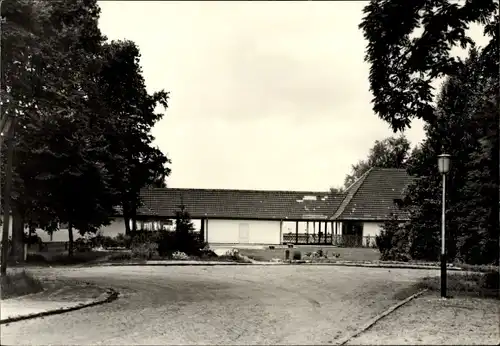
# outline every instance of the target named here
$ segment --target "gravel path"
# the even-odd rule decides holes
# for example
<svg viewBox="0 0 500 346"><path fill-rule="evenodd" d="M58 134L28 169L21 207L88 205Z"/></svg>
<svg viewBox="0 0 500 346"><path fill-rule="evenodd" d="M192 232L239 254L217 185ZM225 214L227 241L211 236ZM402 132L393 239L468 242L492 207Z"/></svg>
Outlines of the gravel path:
<svg viewBox="0 0 500 346"><path fill-rule="evenodd" d="M350 341L347 345L427 345L431 344L446 345L500 345L500 306L498 300L492 299L458 297L451 299L442 300L437 293L429 293L410 302L378 322L371 328Z"/></svg>
<svg viewBox="0 0 500 346"><path fill-rule="evenodd" d="M354 332L359 326L397 302L413 293L407 289L422 276L438 275L438 271L324 266L244 266L172 267L102 267L71 269L45 269L31 270L36 275L54 275L91 281L118 289L122 294L116 302L55 316L13 323L1 329L2 344L114 344L234 344L335 344L338 339Z"/></svg>

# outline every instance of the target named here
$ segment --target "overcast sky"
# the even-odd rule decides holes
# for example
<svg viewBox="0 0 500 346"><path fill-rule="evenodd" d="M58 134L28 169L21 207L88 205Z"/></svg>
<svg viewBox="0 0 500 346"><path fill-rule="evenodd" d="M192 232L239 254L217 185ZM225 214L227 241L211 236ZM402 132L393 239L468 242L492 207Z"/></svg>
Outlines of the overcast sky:
<svg viewBox="0 0 500 346"><path fill-rule="evenodd" d="M170 93L169 109L154 130L157 145L172 161L172 173L167 182L169 187L323 191L332 186L341 186L352 164L365 157L375 141L393 135L388 125L377 117L372 110L368 79L368 65L363 61L366 42L358 28L366 2L354 1L308 2L247 2L101 1L101 31L110 39L127 39L135 41L142 54L141 63L147 87L150 92L164 89ZM405 134L414 145L424 138L422 122L415 122Z"/></svg>

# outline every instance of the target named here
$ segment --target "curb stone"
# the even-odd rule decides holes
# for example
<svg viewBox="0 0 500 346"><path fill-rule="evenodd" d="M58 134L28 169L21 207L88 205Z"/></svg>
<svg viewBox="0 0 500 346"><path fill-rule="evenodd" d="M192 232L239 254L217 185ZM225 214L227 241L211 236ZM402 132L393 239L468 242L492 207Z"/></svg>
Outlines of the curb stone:
<svg viewBox="0 0 500 346"><path fill-rule="evenodd" d="M348 342L374 326L377 322L407 303L423 294L428 291L428 289L424 289L416 293L392 306L383 312L379 314L366 323L355 332L352 334L337 341L336 345L346 345Z"/></svg>
<svg viewBox="0 0 500 346"><path fill-rule="evenodd" d="M438 270L441 268L437 266L415 265L382 264L352 263L315 263L299 262L295 263L277 262L261 262L253 260L251 263L233 262L209 262L187 263L178 262L174 263L164 262L166 263L108 263L87 265L83 265L80 267L98 267L121 266L242 266L240 265L246 266L250 265L255 266L282 266L286 265L319 266L335 266L358 267L378 268L399 269L415 269ZM462 268L456 267L448 267L447 271L464 271Z"/></svg>
<svg viewBox="0 0 500 346"><path fill-rule="evenodd" d="M358 263L309 263L296 263L302 265L325 265L340 266L361 267L378 268L411 269L424 269L439 270L440 268L439 266L421 265L406 265L400 264L402 265L396 264L380 264ZM463 269L458 267L448 267L446 271L463 271Z"/></svg>
<svg viewBox="0 0 500 346"><path fill-rule="evenodd" d="M26 315L16 316L0 320L0 324L6 324L19 321L41 317L59 314L78 310L89 307L100 305L111 302L115 300L119 297L119 292L111 288L108 288L106 293L102 294L101 296L90 302L86 303L82 303L52 310L45 311L37 313Z"/></svg>
<svg viewBox="0 0 500 346"><path fill-rule="evenodd" d="M122 266L216 266L221 265L219 266L244 265L254 265L254 263L229 262L210 262L202 263L204 262L196 263L165 263L107 263L101 264L85 265L81 267L99 267Z"/></svg>

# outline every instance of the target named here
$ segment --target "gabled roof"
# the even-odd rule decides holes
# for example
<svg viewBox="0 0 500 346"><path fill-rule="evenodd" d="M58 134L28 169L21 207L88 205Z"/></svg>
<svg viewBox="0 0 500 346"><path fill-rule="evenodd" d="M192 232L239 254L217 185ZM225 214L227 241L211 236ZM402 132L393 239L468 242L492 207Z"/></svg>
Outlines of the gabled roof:
<svg viewBox="0 0 500 346"><path fill-rule="evenodd" d="M414 178L409 175L405 169L371 168L350 187L347 189L345 199L335 213L332 219L343 220L361 220L384 221L390 219L391 213L395 214L399 219L404 220L408 218L407 213L398 209L395 204L395 200L403 198L403 191Z"/></svg>
<svg viewBox="0 0 500 346"><path fill-rule="evenodd" d="M245 218L252 219L302 220L307 219L328 220L344 198L344 194L335 194L328 192L282 191L233 190L225 189L203 189L154 188L141 190L141 198L145 207L151 210L155 215L173 218L180 204L184 204L192 218L214 218L241 219Z"/></svg>
<svg viewBox="0 0 500 346"><path fill-rule="evenodd" d="M335 212L332 217L332 219L337 219L343 212L352 199L354 195L358 190L361 185L364 181L366 177L370 172L373 169L371 168L366 172L352 184L346 189L345 193L345 197L338 209Z"/></svg>

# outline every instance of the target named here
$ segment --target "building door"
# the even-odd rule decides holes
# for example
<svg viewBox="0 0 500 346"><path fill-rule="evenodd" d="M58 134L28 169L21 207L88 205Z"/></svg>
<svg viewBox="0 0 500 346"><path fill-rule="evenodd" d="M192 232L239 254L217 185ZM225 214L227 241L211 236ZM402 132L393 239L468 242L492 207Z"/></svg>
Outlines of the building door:
<svg viewBox="0 0 500 346"><path fill-rule="evenodd" d="M239 243L249 243L249 224L247 223L240 223L239 226Z"/></svg>

